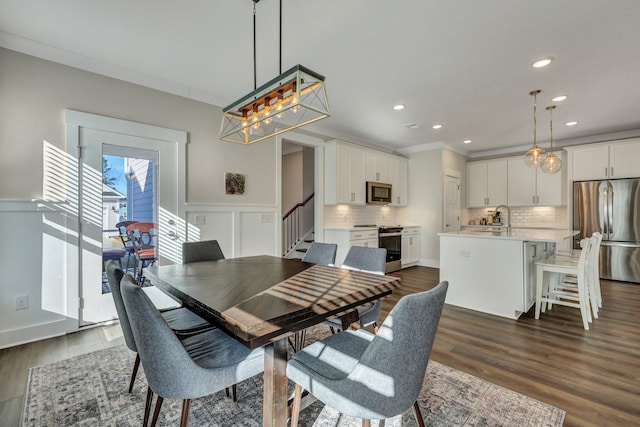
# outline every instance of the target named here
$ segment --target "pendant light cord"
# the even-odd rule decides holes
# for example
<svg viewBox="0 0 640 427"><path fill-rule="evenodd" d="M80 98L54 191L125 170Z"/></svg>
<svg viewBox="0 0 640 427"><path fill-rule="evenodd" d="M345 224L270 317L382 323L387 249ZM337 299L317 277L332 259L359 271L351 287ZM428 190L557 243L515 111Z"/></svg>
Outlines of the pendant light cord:
<svg viewBox="0 0 640 427"><path fill-rule="evenodd" d="M282 0L280 0L279 3L279 75L283 74L282 73Z"/></svg>
<svg viewBox="0 0 640 427"><path fill-rule="evenodd" d="M254 0L253 11L253 45L254 79L254 90L258 89L257 88L257 81L256 60L256 4L258 0Z"/></svg>

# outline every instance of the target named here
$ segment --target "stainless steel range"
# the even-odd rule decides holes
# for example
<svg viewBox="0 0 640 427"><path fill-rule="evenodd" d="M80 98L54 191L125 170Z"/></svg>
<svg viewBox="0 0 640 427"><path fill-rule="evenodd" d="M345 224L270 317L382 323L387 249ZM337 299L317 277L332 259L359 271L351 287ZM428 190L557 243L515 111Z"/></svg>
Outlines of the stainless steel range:
<svg viewBox="0 0 640 427"><path fill-rule="evenodd" d="M397 271L401 269L401 248L402 232L403 228L399 226L380 226L378 230L379 240L378 247L387 249L385 272L387 273Z"/></svg>

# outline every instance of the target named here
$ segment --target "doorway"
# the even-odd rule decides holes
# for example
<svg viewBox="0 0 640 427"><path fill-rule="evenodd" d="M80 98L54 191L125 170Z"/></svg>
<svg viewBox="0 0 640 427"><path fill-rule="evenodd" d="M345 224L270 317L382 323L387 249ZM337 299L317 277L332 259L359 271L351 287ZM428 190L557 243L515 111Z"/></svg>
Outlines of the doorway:
<svg viewBox="0 0 640 427"><path fill-rule="evenodd" d="M460 188L461 174L459 171L445 170L444 185L444 232L459 231L460 229Z"/></svg>
<svg viewBox="0 0 640 427"><path fill-rule="evenodd" d="M157 223L158 213L157 177L158 171L158 152L130 147L103 144L102 167L102 244L103 248L102 253L103 262L110 259L116 261L125 272L134 275L138 264L135 254L127 236L125 226L129 221ZM103 265L102 294L107 294L111 292ZM145 281L142 286L151 285Z"/></svg>
<svg viewBox="0 0 640 427"><path fill-rule="evenodd" d="M103 292L104 240L104 223L105 214L103 168L105 156L120 157L130 160L128 172L134 172L129 176L128 185L132 185L127 201L126 212L127 218L141 213L132 203L136 189L151 198L152 202L145 203L150 208L149 219L158 224L158 238L157 251L160 264L176 263L185 232L184 208L186 133L163 128L67 110L66 114L68 139L67 144L69 154L78 158L77 190L79 231L78 240L78 263L79 327L118 318L111 294ZM156 288L148 287L146 292L159 307L176 306L175 302ZM117 217L125 216L118 199ZM136 161L144 166L133 166Z"/></svg>

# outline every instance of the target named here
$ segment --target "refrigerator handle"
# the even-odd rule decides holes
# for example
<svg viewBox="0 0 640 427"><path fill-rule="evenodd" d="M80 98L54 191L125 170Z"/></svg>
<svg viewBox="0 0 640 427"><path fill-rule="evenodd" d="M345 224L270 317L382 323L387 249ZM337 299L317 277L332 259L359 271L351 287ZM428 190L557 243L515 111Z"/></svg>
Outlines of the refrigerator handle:
<svg viewBox="0 0 640 427"><path fill-rule="evenodd" d="M604 188L603 193L603 217L604 215L603 225L605 237L609 238L608 237L609 215L609 199L608 192L609 194L609 189L608 185Z"/></svg>
<svg viewBox="0 0 640 427"><path fill-rule="evenodd" d="M609 185L607 201L608 207L608 214L607 218L608 224L608 228L609 238L611 238L611 234L613 234L613 223L612 219L613 215L613 201L614 195L613 188L610 183Z"/></svg>

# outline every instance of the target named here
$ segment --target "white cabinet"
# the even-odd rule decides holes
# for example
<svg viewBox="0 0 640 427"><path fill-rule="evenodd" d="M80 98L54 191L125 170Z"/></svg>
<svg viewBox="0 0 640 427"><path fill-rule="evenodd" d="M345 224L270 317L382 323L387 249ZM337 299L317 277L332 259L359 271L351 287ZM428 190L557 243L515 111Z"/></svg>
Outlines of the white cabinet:
<svg viewBox="0 0 640 427"><path fill-rule="evenodd" d="M392 184L392 201L391 206L399 207L407 205L408 193L408 189L407 185L408 179L408 159L400 157L388 158L387 168L389 179L389 183Z"/></svg>
<svg viewBox="0 0 640 427"><path fill-rule="evenodd" d="M390 206L407 206L407 184L408 160L402 157L389 155L373 151L366 151L366 174L365 172L366 181L371 181L392 184L392 202Z"/></svg>
<svg viewBox="0 0 640 427"><path fill-rule="evenodd" d="M565 167L559 172L555 174L550 174L544 173L540 168L532 168L525 165L521 156L507 158L508 190L508 204L511 206L534 206L538 205L547 206L556 206L566 204ZM563 152L557 152L556 155L565 163Z"/></svg>
<svg viewBox="0 0 640 427"><path fill-rule="evenodd" d="M401 265L403 268L406 266L417 263L419 260L419 227L415 226L404 227L402 232L401 243Z"/></svg>
<svg viewBox="0 0 640 427"><path fill-rule="evenodd" d="M378 247L378 228L363 228L355 230L341 229L325 229L324 242L329 243L334 243L338 245L336 255L335 266L341 266L345 258L349 248L353 246L371 247L376 248Z"/></svg>
<svg viewBox="0 0 640 427"><path fill-rule="evenodd" d="M365 151L355 146L337 141L333 141L325 146L325 204L351 204L364 205L366 200L365 195L366 188L365 181Z"/></svg>
<svg viewBox="0 0 640 427"><path fill-rule="evenodd" d="M507 161L503 159L497 160L467 163L467 207L473 207L496 206L507 203Z"/></svg>
<svg viewBox="0 0 640 427"><path fill-rule="evenodd" d="M571 157L572 173L572 180L577 181L597 179L610 179L640 177L640 139L630 139L632 140L618 141L599 144L591 144L583 146L568 147L566 149Z"/></svg>
<svg viewBox="0 0 640 427"><path fill-rule="evenodd" d="M393 159L389 159L381 153L377 153L372 151L367 151L365 156L366 160L365 173L366 181L385 183L389 183L391 182L388 170L388 164L389 160L393 161Z"/></svg>

